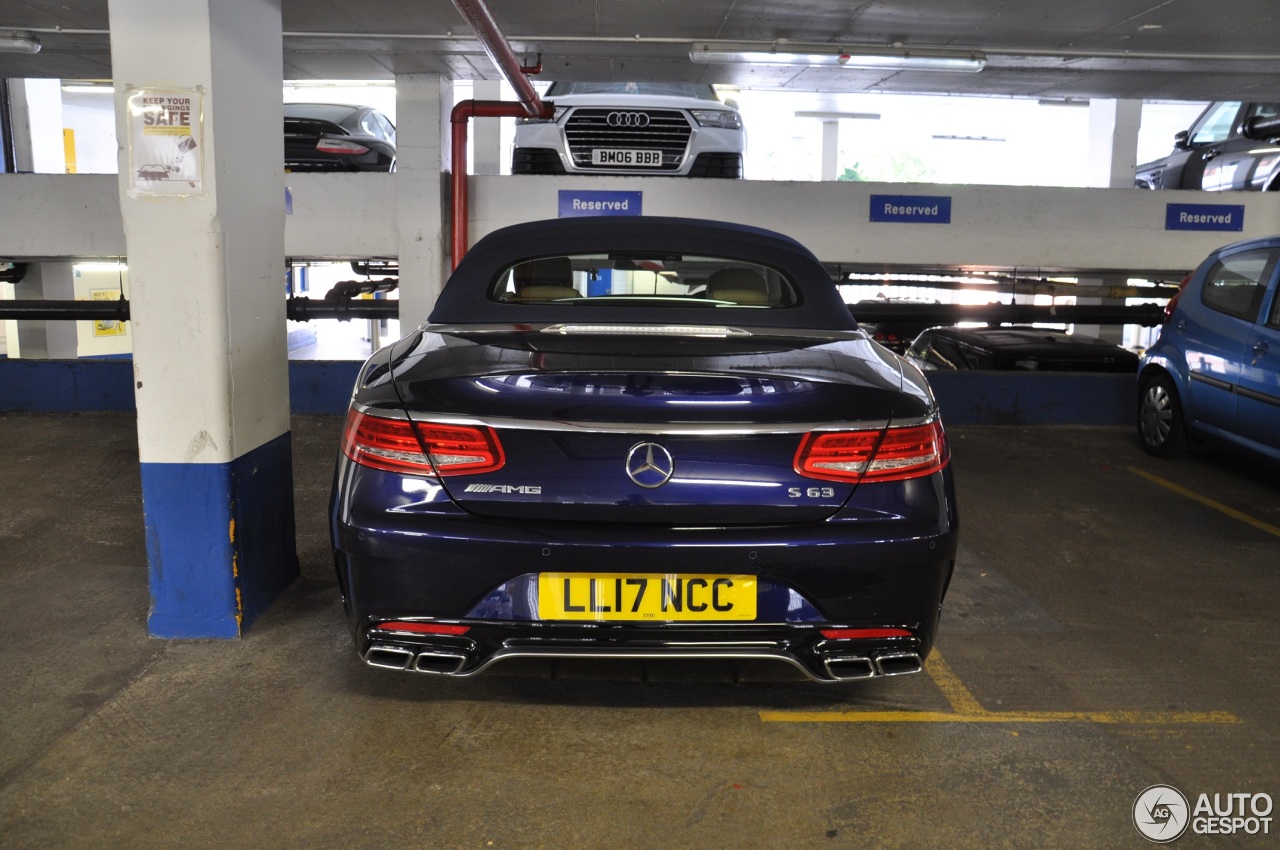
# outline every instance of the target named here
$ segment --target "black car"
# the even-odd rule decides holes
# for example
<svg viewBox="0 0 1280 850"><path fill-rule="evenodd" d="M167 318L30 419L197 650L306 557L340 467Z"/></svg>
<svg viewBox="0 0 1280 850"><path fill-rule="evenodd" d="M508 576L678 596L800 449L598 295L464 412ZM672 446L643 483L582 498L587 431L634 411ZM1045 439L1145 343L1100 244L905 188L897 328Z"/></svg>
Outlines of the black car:
<svg viewBox="0 0 1280 850"><path fill-rule="evenodd" d="M924 370L947 370L1111 372L1136 373L1139 358L1135 353L1097 338L1040 328L975 328L937 327L922 332L907 350L905 357Z"/></svg>
<svg viewBox="0 0 1280 850"><path fill-rule="evenodd" d="M859 325L877 342L898 354L902 354L918 334L929 327L933 322L915 322L898 320L869 322L859 320ZM870 304L939 304L936 300L880 297L873 299L864 299L851 306L850 311L858 319L861 305Z"/></svg>
<svg viewBox="0 0 1280 850"><path fill-rule="evenodd" d="M394 125L380 112L370 107L335 104L307 103L285 103L284 108L285 170L291 172L395 171L396 165L396 131Z"/></svg>
<svg viewBox="0 0 1280 850"><path fill-rule="evenodd" d="M1270 191L1280 188L1280 117L1280 103L1221 101L1211 103L1189 129L1176 134L1173 152L1161 159L1138 166L1134 184L1139 188L1223 191L1232 190Z"/></svg>

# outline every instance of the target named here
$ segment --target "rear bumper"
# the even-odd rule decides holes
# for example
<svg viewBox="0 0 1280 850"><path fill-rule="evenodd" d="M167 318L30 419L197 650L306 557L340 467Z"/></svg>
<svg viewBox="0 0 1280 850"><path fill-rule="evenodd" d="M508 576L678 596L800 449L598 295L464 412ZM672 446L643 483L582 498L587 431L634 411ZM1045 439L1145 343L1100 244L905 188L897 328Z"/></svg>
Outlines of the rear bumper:
<svg viewBox="0 0 1280 850"><path fill-rule="evenodd" d="M701 658L781 662L817 681L838 681L916 672L933 644L942 602L954 568L957 534L953 521L935 533L886 540L883 527L861 528L859 523L821 522L792 526L695 529L581 527L496 521L460 514L418 525L414 533L337 525L335 560L344 604L358 655L374 667L466 677L512 658ZM571 622L538 620L536 600L528 601L529 578L541 572L703 574L752 574L762 582L758 622ZM430 635L379 630L381 622L405 621L467 625L465 635ZM827 641L821 628L888 628L906 629L910 637Z"/></svg>
<svg viewBox="0 0 1280 850"><path fill-rule="evenodd" d="M459 676L471 676L498 662L517 657L703 658L772 660L788 664L821 682L916 671L932 646L941 606L954 568L958 534L953 484L949 468L924 478L859 486L846 506L828 519L788 523L675 527L667 525L613 522L560 522L480 516L466 512L440 494L406 493L398 504L389 499L401 477L352 464L343 457L336 478L330 521L337 577L358 654L373 666ZM753 621L593 621L541 620L538 611L538 576L545 573L599 575L748 575L758 580L757 605ZM377 627L389 620L467 625L464 636L389 631ZM833 641L822 637L822 628L907 630L909 636ZM690 506L690 523L698 520L698 509Z"/></svg>
<svg viewBox="0 0 1280 850"><path fill-rule="evenodd" d="M916 636L869 640L828 640L813 626L742 624L730 627L695 628L675 625L638 626L541 624L469 622L466 635L417 635L379 628L378 621L365 622L357 631L357 651L368 666L462 678L478 675L498 663L518 659L605 659L627 661L720 660L734 662L768 662L788 665L814 681L828 683L919 673L928 650Z"/></svg>

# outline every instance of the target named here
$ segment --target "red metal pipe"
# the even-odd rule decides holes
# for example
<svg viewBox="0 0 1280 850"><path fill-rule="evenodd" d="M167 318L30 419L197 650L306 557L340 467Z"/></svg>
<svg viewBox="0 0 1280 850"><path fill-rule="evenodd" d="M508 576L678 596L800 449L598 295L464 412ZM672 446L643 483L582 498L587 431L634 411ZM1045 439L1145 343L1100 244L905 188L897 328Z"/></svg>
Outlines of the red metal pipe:
<svg viewBox="0 0 1280 850"><path fill-rule="evenodd" d="M469 207L467 143L468 139L468 123L471 117L522 117L527 115L524 106L516 102L467 100L458 103L451 112L451 252L452 268L456 268L469 246L468 231Z"/></svg>
<svg viewBox="0 0 1280 850"><path fill-rule="evenodd" d="M503 76L516 92L518 101L523 105L525 114L531 117L541 117L547 111L533 86L524 75L522 65L513 52L507 40L482 0L453 0L454 5L471 26L486 53Z"/></svg>
<svg viewBox="0 0 1280 850"><path fill-rule="evenodd" d="M517 94L518 102L480 101L464 101L455 106L451 113L451 260L455 270L468 247L469 198L467 176L467 158L468 122L471 117L533 117L550 118L554 116L554 105L543 102L525 74L541 72L541 61L533 69L522 66L482 0L453 0L454 5L471 26L488 56Z"/></svg>

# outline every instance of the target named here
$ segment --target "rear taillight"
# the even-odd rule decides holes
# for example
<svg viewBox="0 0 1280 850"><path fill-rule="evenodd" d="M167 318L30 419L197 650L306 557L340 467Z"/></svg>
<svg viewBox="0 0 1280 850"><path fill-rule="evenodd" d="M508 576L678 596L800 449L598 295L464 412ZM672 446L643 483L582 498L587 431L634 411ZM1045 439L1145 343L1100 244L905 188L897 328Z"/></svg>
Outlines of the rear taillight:
<svg viewBox="0 0 1280 850"><path fill-rule="evenodd" d="M370 149L365 146L352 142L322 137L316 144L316 150L323 153L343 155L359 155L368 153Z"/></svg>
<svg viewBox="0 0 1280 850"><path fill-rule="evenodd" d="M927 476L945 467L949 460L949 452L941 422L935 421L926 425L890 428L885 431L811 432L805 435L795 456L794 467L796 472L805 477L856 483L863 481L893 481Z"/></svg>
<svg viewBox="0 0 1280 850"><path fill-rule="evenodd" d="M495 471L504 465L505 459L496 434L492 429L485 427L441 425L434 423L416 423L417 432L428 452L433 464L440 475L470 474Z"/></svg>
<svg viewBox="0 0 1280 850"><path fill-rule="evenodd" d="M1174 311L1180 298L1191 278L1190 273L1180 282L1178 292L1174 294L1167 303L1163 311L1163 320L1162 324L1167 325L1171 319Z"/></svg>
<svg viewBox="0 0 1280 850"><path fill-rule="evenodd" d="M423 475L456 475L495 471L504 465L505 459L496 434L488 427L443 425L435 423L415 423L408 420L380 417L361 412L353 408L348 413L343 440L343 452L353 461L365 466L386 471Z"/></svg>

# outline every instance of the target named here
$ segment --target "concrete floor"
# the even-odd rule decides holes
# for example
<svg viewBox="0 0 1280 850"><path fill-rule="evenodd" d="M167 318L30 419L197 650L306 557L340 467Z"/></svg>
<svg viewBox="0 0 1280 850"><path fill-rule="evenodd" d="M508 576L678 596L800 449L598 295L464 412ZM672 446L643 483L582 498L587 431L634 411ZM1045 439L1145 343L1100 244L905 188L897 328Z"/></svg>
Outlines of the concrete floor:
<svg viewBox="0 0 1280 850"><path fill-rule="evenodd" d="M160 642L146 638L147 584L133 418L119 415L1 415L0 528L0 848L380 848L723 848L1108 848L1149 846L1129 822L1135 797L1148 786L1167 782L1187 794L1280 793L1280 472L1251 460L1211 450L1169 464L1145 457L1127 429L971 428L952 430L962 523L961 560L928 674L843 687L773 681L734 684L708 668L650 668L647 683L634 670L562 668L557 679L502 675L459 682L368 669L355 658L333 583L323 517L339 419L298 416L293 428L301 578L243 640ZM1275 827L1269 837L1184 835L1174 847L1275 847ZM1137 473L1136 468L1186 489L1180 493Z"/></svg>

